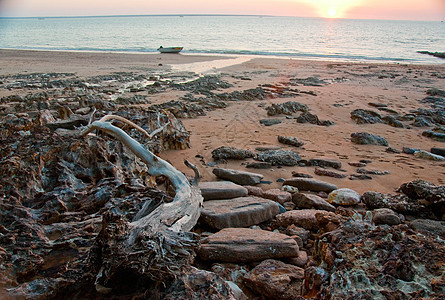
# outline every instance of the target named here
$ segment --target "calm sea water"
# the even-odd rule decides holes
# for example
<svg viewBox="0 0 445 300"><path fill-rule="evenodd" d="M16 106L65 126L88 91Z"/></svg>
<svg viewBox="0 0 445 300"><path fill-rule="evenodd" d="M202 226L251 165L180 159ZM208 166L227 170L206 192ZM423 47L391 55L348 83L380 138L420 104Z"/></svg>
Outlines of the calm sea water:
<svg viewBox="0 0 445 300"><path fill-rule="evenodd" d="M354 61L376 61L410 63L431 63L444 64L445 60L417 53L419 50L445 52L445 22L366 20L327 19L282 17L236 16L134 16L129 17L48 18L0 19L0 48L17 49L132 52L155 52L159 46L183 46L186 53L211 53L286 56L301 58Z"/></svg>

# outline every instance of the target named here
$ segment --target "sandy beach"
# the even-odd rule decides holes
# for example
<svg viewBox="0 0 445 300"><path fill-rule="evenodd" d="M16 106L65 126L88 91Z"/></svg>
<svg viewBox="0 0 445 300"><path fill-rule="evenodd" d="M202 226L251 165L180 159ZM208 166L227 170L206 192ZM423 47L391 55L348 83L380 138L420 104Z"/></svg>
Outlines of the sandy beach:
<svg viewBox="0 0 445 300"><path fill-rule="evenodd" d="M43 73L72 73L81 78L122 72L193 80L201 76L215 75L233 86L213 91L217 93L243 91L261 86L277 92L278 97L252 101L229 101L227 107L206 112L205 116L181 120L191 133L191 148L184 150L171 150L160 154L180 170L187 171L182 166L182 160L188 159L197 164L203 175L203 181L217 180L211 171L216 167L255 172L264 175L264 189L280 187L279 178L290 178L293 172L306 173L339 186L353 189L360 193L367 191L392 192L403 183L416 179L424 179L436 184L445 184L445 163L416 157L410 154L387 152L388 147L400 151L404 147L429 151L432 147L444 148L444 143L421 135L428 128L411 126L412 121L403 121L404 128L396 128L384 123L370 124L357 124L351 117L351 112L357 109L372 110L383 115L406 115L419 108L430 109L429 104L418 102L426 97L428 89L445 87L445 65L435 65L379 64L297 60L289 58L240 57L232 56L100 53L82 52L54 52L1 50L0 55L0 75ZM313 166L286 166L260 170L246 169L245 164L253 160L230 160L213 163L211 151L221 146L228 146L254 151L258 147L277 147L298 152L303 159L323 158L341 161L343 174L353 175L357 167L348 164L369 159L368 170L388 171L388 175L373 175L369 180L354 180L315 175ZM321 120L329 120L335 124L330 126L320 126L308 123L302 124L295 121L299 114L268 116L265 107L294 100L305 105ZM147 95L151 105L180 99L186 92L175 90L169 90L149 95L144 91L131 92L125 89L115 92L120 95ZM358 145L351 142L351 134L356 132L367 132L384 137L390 146ZM298 148L281 144L277 140L278 135L297 138L305 144ZM40 89L7 89L1 88L0 96L34 93ZM317 78L323 82L318 86L293 83L296 79ZM298 89L299 93L288 97L279 96L280 90L284 90L292 83L292 89ZM268 118L279 119L282 123L272 126L264 126L258 121ZM368 103L384 104L386 111L380 111Z"/></svg>
<svg viewBox="0 0 445 300"><path fill-rule="evenodd" d="M181 55L24 51L0 50L0 135L2 139L0 173L0 298L5 299L106 299L131 298L160 299L210 299L296 299L301 296L312 299L405 298L434 297L443 294L444 280L443 266L445 226L444 194L445 172L444 65L411 65L298 60L289 58L207 55ZM240 184L215 182L228 169L247 172L228 179ZM183 164L188 159L202 174L201 181L191 179L193 172ZM110 114L118 116L116 122L90 122ZM136 140L154 153L143 150ZM173 167L152 153L170 162Z"/></svg>

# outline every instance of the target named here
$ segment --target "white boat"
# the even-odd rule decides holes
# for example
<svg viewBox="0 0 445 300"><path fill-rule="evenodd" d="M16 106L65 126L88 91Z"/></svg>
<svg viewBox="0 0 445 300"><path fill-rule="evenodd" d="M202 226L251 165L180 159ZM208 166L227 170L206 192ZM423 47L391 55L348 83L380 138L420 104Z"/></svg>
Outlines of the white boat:
<svg viewBox="0 0 445 300"><path fill-rule="evenodd" d="M164 47L160 46L157 50L162 53L178 53L184 48L182 47Z"/></svg>

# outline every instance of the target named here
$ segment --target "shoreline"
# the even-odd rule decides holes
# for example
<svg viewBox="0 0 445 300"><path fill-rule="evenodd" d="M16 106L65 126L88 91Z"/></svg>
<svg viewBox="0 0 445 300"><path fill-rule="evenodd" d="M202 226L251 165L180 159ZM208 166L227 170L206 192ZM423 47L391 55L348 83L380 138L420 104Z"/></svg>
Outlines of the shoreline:
<svg viewBox="0 0 445 300"><path fill-rule="evenodd" d="M445 65L445 60L437 58L438 62L412 61L401 59L389 59L370 58L366 59L360 58L347 58L325 57L305 55L297 56L290 54L270 54L240 53L196 52L188 52L186 51L179 54L181 56L192 56L217 57L250 57L251 59L258 58L285 59L308 61L318 61L327 62L348 63L380 64L411 65L421 66L440 65ZM99 50L80 50L38 49L4 48L0 48L0 52L6 51L19 52L47 52L51 53L55 52L68 53L102 54L129 55L160 55L160 53L156 51L147 52L137 51L121 51Z"/></svg>
<svg viewBox="0 0 445 300"><path fill-rule="evenodd" d="M385 147L369 145L359 146L350 142L351 133L365 131L385 137L391 147L400 151L405 147L428 150L433 147L445 148L444 144L422 136L422 132L433 127L415 127L411 125L412 121L403 121L404 128L397 128L384 124L356 124L349 114L355 109L373 110L384 116L392 113L379 111L368 103L382 103L401 116L408 115L417 108L428 109L429 105L418 102L427 96L426 91L432 88L442 89L445 84L445 65L418 65L338 62L265 58L252 58L238 61L232 57L225 56L95 53L0 50L0 75L43 73L74 73L74 77L84 80L99 75L126 73L147 77L154 76L167 81L178 82L193 80L202 75L191 73L194 67L210 70L206 75L215 74L233 87L216 89L213 94L241 92L260 87L269 91L277 97L247 101L226 101L226 108L205 111L205 115L180 120L191 133L191 148L184 150L171 150L161 154L182 172L189 171L181 165L184 158L191 159L201 170L205 181L217 179L212 173L213 167L228 168L259 173L271 184L261 185L265 188L280 188L279 178L290 178L293 171L307 173L318 179L334 183L341 187L351 188L361 193L370 190L391 193L402 184L417 178L428 180L436 184L445 184L444 163L425 160L404 153L392 154L385 151ZM373 161L368 167L377 170L388 171L391 175L373 176L372 180L358 180L340 179L314 175L314 167L286 167L263 170L246 169L244 161L230 161L214 166L208 164L213 162L211 151L221 146L230 146L254 151L257 146L278 147L299 152L304 159L319 157L341 161L346 174L353 174L356 168L348 164L364 159ZM114 98L138 96L147 98L150 104L143 107L179 100L189 92L169 88L152 93L146 93L145 80L140 82L121 83L116 81L104 82L90 89L95 96L112 102ZM330 120L335 124L329 127L297 123L298 113L273 117L267 115L265 106L293 101L308 105L311 113L317 115L320 120ZM1 88L0 97L16 94L23 96L40 92L51 92L44 88L5 89ZM295 148L278 143L277 135L297 137L306 144L301 148ZM326 83L311 85L292 82L304 78L318 78ZM260 119L280 119L281 124L270 126L260 125ZM299 90L294 96L285 97L283 93L289 89ZM141 86L134 92L129 90L128 85Z"/></svg>

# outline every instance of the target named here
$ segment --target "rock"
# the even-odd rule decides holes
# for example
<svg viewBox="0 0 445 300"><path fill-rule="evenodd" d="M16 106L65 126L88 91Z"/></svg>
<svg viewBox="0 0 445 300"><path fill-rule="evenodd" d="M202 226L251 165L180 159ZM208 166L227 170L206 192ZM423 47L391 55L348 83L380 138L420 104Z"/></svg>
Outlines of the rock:
<svg viewBox="0 0 445 300"><path fill-rule="evenodd" d="M409 148L407 147L403 147L402 150L402 152L407 154L411 154L411 155L418 151L420 151L420 149Z"/></svg>
<svg viewBox="0 0 445 300"><path fill-rule="evenodd" d="M360 201L360 194L351 189L346 188L342 188L333 191L329 194L327 202L332 203L339 205L346 206L357 205Z"/></svg>
<svg viewBox="0 0 445 300"><path fill-rule="evenodd" d="M251 186L244 186L248 191L248 195L250 195L264 198L263 196L264 192L262 188L261 187Z"/></svg>
<svg viewBox="0 0 445 300"><path fill-rule="evenodd" d="M260 261L271 258L276 258L297 257L299 250L297 243L291 238L286 235L268 231L245 228L226 228L202 240L197 252L199 258L205 260L210 260L237 263L242 263Z"/></svg>
<svg viewBox="0 0 445 300"><path fill-rule="evenodd" d="M292 145L290 146L300 147L304 145L304 142L300 141L297 137L290 137L278 136L278 142L282 143L283 144Z"/></svg>
<svg viewBox="0 0 445 300"><path fill-rule="evenodd" d="M204 200L228 199L239 197L243 197L248 195L248 190L245 188L232 182L226 181L220 181L216 182L200 182L199 185Z"/></svg>
<svg viewBox="0 0 445 300"><path fill-rule="evenodd" d="M445 148L431 148L431 151L430 152L437 155L445 157Z"/></svg>
<svg viewBox="0 0 445 300"><path fill-rule="evenodd" d="M273 165L296 166L301 159L298 153L292 151L286 150L270 150L268 151L264 151L257 154L256 159L257 160L259 161L271 163Z"/></svg>
<svg viewBox="0 0 445 300"><path fill-rule="evenodd" d="M267 126L271 126L282 123L282 121L278 119L261 119L259 122L264 125Z"/></svg>
<svg viewBox="0 0 445 300"><path fill-rule="evenodd" d="M290 236L296 240L299 247L303 248L304 245L306 245L310 234L310 231L300 227L295 226L297 225L291 224L286 229L286 234Z"/></svg>
<svg viewBox="0 0 445 300"><path fill-rule="evenodd" d="M213 174L215 174L218 178L228 180L241 185L255 185L260 183L264 176L260 174L242 171L229 169L228 169L217 168L213 169Z"/></svg>
<svg viewBox="0 0 445 300"><path fill-rule="evenodd" d="M297 193L299 192L298 188L291 186L287 185L283 185L281 188L282 191L288 192L292 194Z"/></svg>
<svg viewBox="0 0 445 300"><path fill-rule="evenodd" d="M324 121L319 120L318 116L314 114L312 114L308 112L304 112L304 113L297 117L297 123L309 123L321 126L329 126L334 124L334 123L328 120L324 120Z"/></svg>
<svg viewBox="0 0 445 300"><path fill-rule="evenodd" d="M261 169L268 169L272 168L272 164L267 162L251 162L253 163L248 163L246 166L246 168Z"/></svg>
<svg viewBox="0 0 445 300"><path fill-rule="evenodd" d="M426 131L425 130L422 134L422 136L428 137L434 140L441 142L445 142L445 133L437 132L430 130Z"/></svg>
<svg viewBox="0 0 445 300"><path fill-rule="evenodd" d="M212 151L212 156L215 160L226 159L235 159L240 160L248 158L252 158L256 155L255 154L249 150L239 149L232 147L222 146Z"/></svg>
<svg viewBox="0 0 445 300"><path fill-rule="evenodd" d="M319 180L311 178L290 178L292 179L288 179L282 184L284 185L288 185L296 187L300 190L313 191L317 192L320 191L330 192L337 189L337 186L333 184Z"/></svg>
<svg viewBox="0 0 445 300"><path fill-rule="evenodd" d="M293 195L292 200L297 206L298 208L303 209L303 208L308 209L316 209L330 211L334 212L336 209L335 207L322 198L316 195L303 193L297 193Z"/></svg>
<svg viewBox="0 0 445 300"><path fill-rule="evenodd" d="M242 197L225 200L214 200L205 202L202 210L200 220L204 222L211 227L216 229L220 229L232 227L246 227L259 224L272 218L280 212L280 208L276 202L266 199L253 196Z"/></svg>
<svg viewBox="0 0 445 300"><path fill-rule="evenodd" d="M335 218L337 217L334 213L323 210L309 209L304 209L300 210L295 210L286 212L282 214L276 216L278 226L287 227L293 224L298 227L301 227L308 230L315 230L319 229L319 224L316 217L317 213L321 216L327 216Z"/></svg>
<svg viewBox="0 0 445 300"><path fill-rule="evenodd" d="M313 178L313 176L309 174L298 172L292 171L292 175L293 177L306 178Z"/></svg>
<svg viewBox="0 0 445 300"><path fill-rule="evenodd" d="M400 128L404 128L404 125L393 116L389 115L391 116L387 116L383 117L383 119L384 123L393 127Z"/></svg>
<svg viewBox="0 0 445 300"><path fill-rule="evenodd" d="M244 276L244 284L257 294L267 299L288 300L298 299L300 295L304 277L304 270L305 269L276 260L269 259L264 261Z"/></svg>
<svg viewBox="0 0 445 300"><path fill-rule="evenodd" d="M430 118L432 117L422 116L416 116L413 123L411 123L412 126L419 127L430 127L434 125L433 120Z"/></svg>
<svg viewBox="0 0 445 300"><path fill-rule="evenodd" d="M264 198L272 200L277 202L283 205L286 202L292 201L292 197L291 193L277 189L269 189L271 190L266 190L263 195Z"/></svg>
<svg viewBox="0 0 445 300"><path fill-rule="evenodd" d="M341 161L333 159L317 158L313 158L308 161L308 165L313 166L327 167L331 167L335 169L341 169L342 165Z"/></svg>
<svg viewBox="0 0 445 300"><path fill-rule="evenodd" d="M380 208L382 209L377 209L372 212L373 216L373 217L372 221L377 225L383 224L392 225L396 225L401 224L401 220L397 213L396 214L393 210L386 208Z"/></svg>
<svg viewBox="0 0 445 300"><path fill-rule="evenodd" d="M368 124L383 123L382 118L382 116L376 112L375 112L371 110L357 109L351 112L351 118L358 124Z"/></svg>
<svg viewBox="0 0 445 300"><path fill-rule="evenodd" d="M286 262L287 262L298 267L303 268L305 267L309 260L309 258L306 251L299 251L299 253L298 257L292 258L287 259Z"/></svg>
<svg viewBox="0 0 445 300"><path fill-rule="evenodd" d="M443 156L437 155L424 150L421 150L414 152L414 156L421 158L427 159L429 160L440 161L444 161L445 159Z"/></svg>
<svg viewBox="0 0 445 300"><path fill-rule="evenodd" d="M385 149L386 152L391 153L399 154L403 152L399 150L391 147L389 147Z"/></svg>
<svg viewBox="0 0 445 300"><path fill-rule="evenodd" d="M359 133L352 133L351 136L351 141L356 144L360 144L363 145L367 144L383 146L388 146L388 142L383 137L365 132L361 132Z"/></svg>
<svg viewBox="0 0 445 300"><path fill-rule="evenodd" d="M314 171L315 174L321 176L326 176L336 178L343 178L347 177L347 174L344 174L318 167L316 167Z"/></svg>
<svg viewBox="0 0 445 300"><path fill-rule="evenodd" d="M367 164L368 163L358 162L348 162L349 165L356 167L365 167Z"/></svg>
<svg viewBox="0 0 445 300"><path fill-rule="evenodd" d="M362 168L358 168L360 169L356 169L356 173L362 174L375 175L387 175L391 173L388 171L373 170L369 170Z"/></svg>
<svg viewBox="0 0 445 300"><path fill-rule="evenodd" d="M297 111L305 112L309 111L309 107L307 105L292 101L290 101L280 104L272 104L271 106L267 107L266 106L267 113L270 117L271 116L279 114L292 115L292 113L299 112Z"/></svg>
<svg viewBox="0 0 445 300"><path fill-rule="evenodd" d="M432 234L440 236L442 239L445 238L445 222L443 221L438 221L427 219L417 219L410 222L409 221L409 226L413 229L420 232L427 234Z"/></svg>

